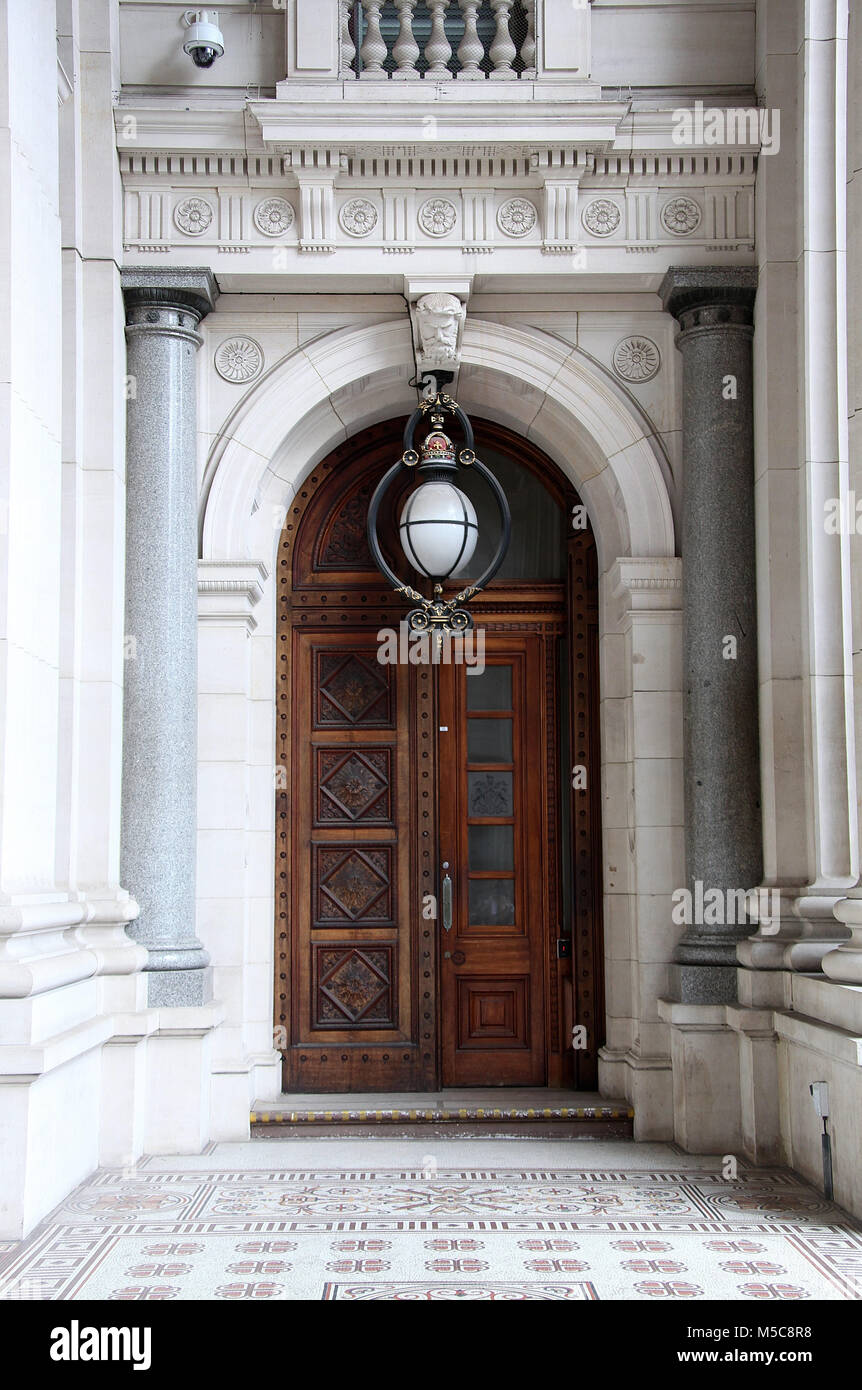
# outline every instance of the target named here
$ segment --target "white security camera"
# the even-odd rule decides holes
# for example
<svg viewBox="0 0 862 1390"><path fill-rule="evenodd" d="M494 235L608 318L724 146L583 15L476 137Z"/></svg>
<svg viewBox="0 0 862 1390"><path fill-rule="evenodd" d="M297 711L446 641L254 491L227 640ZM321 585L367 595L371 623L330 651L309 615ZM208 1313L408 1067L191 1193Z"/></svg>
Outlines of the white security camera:
<svg viewBox="0 0 862 1390"><path fill-rule="evenodd" d="M197 67L204 69L210 68L224 52L224 37L218 25L218 14L216 10L187 10L183 16L183 21L189 30L183 45L183 51L190 56Z"/></svg>

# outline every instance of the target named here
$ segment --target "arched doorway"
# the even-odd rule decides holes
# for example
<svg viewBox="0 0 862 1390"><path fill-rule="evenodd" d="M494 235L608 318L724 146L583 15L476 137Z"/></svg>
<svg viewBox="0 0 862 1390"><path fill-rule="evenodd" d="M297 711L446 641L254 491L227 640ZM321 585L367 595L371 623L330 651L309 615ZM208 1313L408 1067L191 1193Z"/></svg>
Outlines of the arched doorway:
<svg viewBox="0 0 862 1390"><path fill-rule="evenodd" d="M595 1087L603 1027L599 774L597 565L591 530L571 523L580 500L569 482L540 450L503 426L474 419L478 449L508 491L514 519L512 548L498 579L472 606L483 640L462 663L439 665L413 660L402 644L400 661L381 660L380 631L397 632L404 602L386 588L369 555L364 535L368 497L383 471L399 454L403 419L372 426L338 447L315 468L287 515L278 557L277 765L284 771L276 802L276 1019L287 1035L283 1081L285 1091L415 1091L483 1085ZM439 900L444 861L452 884L452 927L446 930ZM384 522L395 570L405 573L393 545L397 495ZM574 1023L584 1025L577 1050L571 1046Z"/></svg>

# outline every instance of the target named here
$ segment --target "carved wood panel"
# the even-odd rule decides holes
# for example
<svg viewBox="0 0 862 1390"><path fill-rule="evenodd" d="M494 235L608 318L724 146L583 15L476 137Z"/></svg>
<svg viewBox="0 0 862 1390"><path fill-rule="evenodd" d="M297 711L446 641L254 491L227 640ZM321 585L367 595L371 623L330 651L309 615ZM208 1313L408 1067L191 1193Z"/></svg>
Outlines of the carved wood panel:
<svg viewBox="0 0 862 1390"><path fill-rule="evenodd" d="M390 748L354 747L348 749L319 747L316 751L315 771L316 783L316 823L320 825L354 824L375 825L391 824L391 801L393 752Z"/></svg>
<svg viewBox="0 0 862 1390"><path fill-rule="evenodd" d="M362 1029L372 1026L376 1029L396 1026L393 992L395 945L372 942L350 943L333 945L315 944L313 973L315 1002L313 1027L325 1030Z"/></svg>
<svg viewBox="0 0 862 1390"><path fill-rule="evenodd" d="M319 927L377 924L393 925L394 920L394 886L392 880L394 848L388 845L334 845L328 842L313 845L315 897L314 926Z"/></svg>
<svg viewBox="0 0 862 1390"><path fill-rule="evenodd" d="M382 666L376 661L376 650L355 651L351 650L332 652L322 649L315 653L314 685L316 693L316 728L392 728L394 717L391 666Z"/></svg>
<svg viewBox="0 0 862 1390"><path fill-rule="evenodd" d="M457 983L458 1022L457 1049L470 1051L497 1050L502 1048L529 1051L530 1045L529 1005L530 1001L529 976L511 978L501 977L488 978L460 976Z"/></svg>

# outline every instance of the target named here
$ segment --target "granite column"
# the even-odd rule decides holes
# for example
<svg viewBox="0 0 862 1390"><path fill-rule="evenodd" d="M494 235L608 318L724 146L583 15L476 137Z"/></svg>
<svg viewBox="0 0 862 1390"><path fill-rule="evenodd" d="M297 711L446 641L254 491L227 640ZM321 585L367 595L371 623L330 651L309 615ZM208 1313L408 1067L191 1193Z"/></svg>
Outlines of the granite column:
<svg viewBox="0 0 862 1390"><path fill-rule="evenodd" d="M148 1004L155 1007L198 1005L210 999L208 956L195 934L197 711L197 588L196 351L201 342L196 327L214 305L218 292L210 270L169 268L122 271L128 353L126 583L121 879L140 904L140 916L129 930L148 951Z"/></svg>
<svg viewBox="0 0 862 1390"><path fill-rule="evenodd" d="M692 917L678 946L670 979L677 999L690 1003L719 1003L736 999L736 945L751 932L739 896L762 883L762 850L758 719L752 359L753 312L757 283L756 268L685 268L669 270L660 291L664 306L681 324L678 346L683 356L683 688L686 886L691 895Z"/></svg>

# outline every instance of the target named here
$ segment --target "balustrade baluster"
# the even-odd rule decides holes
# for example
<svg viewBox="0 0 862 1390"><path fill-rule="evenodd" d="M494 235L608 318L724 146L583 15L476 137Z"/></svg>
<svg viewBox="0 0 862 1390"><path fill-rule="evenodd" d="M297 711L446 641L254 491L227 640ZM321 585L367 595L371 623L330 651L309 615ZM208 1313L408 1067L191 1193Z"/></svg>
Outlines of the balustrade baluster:
<svg viewBox="0 0 862 1390"><path fill-rule="evenodd" d="M393 57L397 65L392 75L394 79L416 79L420 76L416 65L420 55L420 49L415 39L412 24L412 17L417 0L395 0L399 18L399 34L393 48Z"/></svg>
<svg viewBox="0 0 862 1390"><path fill-rule="evenodd" d="M450 0L429 0L429 7L432 17L432 23L430 35L425 47L425 56L428 62L427 77L451 77L447 64L453 53L445 33L444 18Z"/></svg>
<svg viewBox="0 0 862 1390"><path fill-rule="evenodd" d="M495 68L490 74L491 80L507 80L516 79L517 75L512 67L517 51L510 34L508 22L513 0L489 0L495 14L496 24L496 33L489 50L489 56Z"/></svg>
<svg viewBox="0 0 862 1390"><path fill-rule="evenodd" d="M356 54L356 48L350 33L350 20L353 8L353 0L339 0L339 5L341 21L340 36L340 59L339 70L341 78L351 78L355 76L354 65Z"/></svg>
<svg viewBox="0 0 862 1390"><path fill-rule="evenodd" d="M532 77L536 75L535 7L536 0L522 0L526 14L527 24L527 31L526 36L521 46L520 55L524 65L523 77Z"/></svg>
<svg viewBox="0 0 862 1390"><path fill-rule="evenodd" d="M383 67L387 54L387 46L382 36L380 22L382 5L381 0L361 0L366 22L366 33L360 49L362 68L360 75L361 79L386 79L387 75Z"/></svg>
<svg viewBox="0 0 862 1390"><path fill-rule="evenodd" d="M457 0L464 19L465 31L456 53L461 66L457 75L459 80L472 79L484 79L484 74L479 66L485 52L477 28L477 13L479 6L479 0Z"/></svg>

